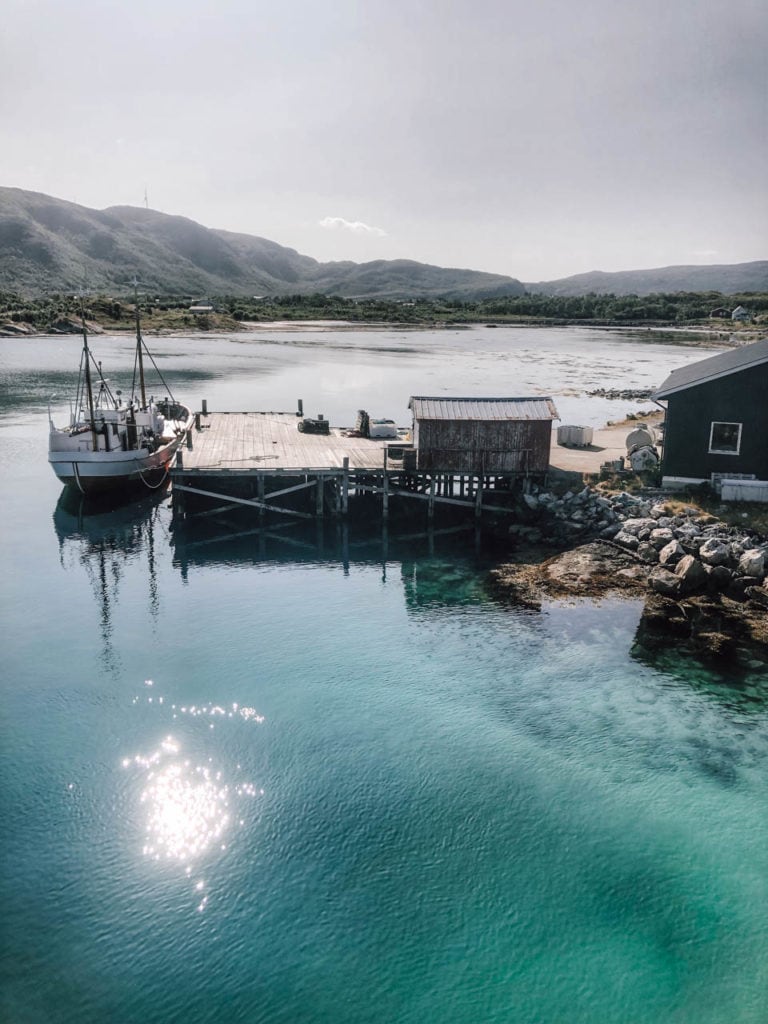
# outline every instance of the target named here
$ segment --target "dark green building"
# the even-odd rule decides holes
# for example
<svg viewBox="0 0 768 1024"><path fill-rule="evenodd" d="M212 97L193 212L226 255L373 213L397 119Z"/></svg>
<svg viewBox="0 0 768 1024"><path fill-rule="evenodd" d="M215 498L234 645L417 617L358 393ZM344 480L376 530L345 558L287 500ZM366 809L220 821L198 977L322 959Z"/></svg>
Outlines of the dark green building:
<svg viewBox="0 0 768 1024"><path fill-rule="evenodd" d="M673 371L651 398L666 405L662 465L663 485L672 487L714 482L731 477L768 481L768 337L752 344L739 347Z"/></svg>

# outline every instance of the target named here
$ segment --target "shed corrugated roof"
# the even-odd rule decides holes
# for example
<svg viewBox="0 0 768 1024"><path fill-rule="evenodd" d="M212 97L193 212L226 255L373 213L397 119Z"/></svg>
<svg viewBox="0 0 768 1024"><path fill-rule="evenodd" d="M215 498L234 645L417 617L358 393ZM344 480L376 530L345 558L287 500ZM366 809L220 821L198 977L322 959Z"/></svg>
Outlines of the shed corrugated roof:
<svg viewBox="0 0 768 1024"><path fill-rule="evenodd" d="M412 396L409 401L409 408L413 411L414 419L419 420L524 421L535 421L560 419L551 397L440 397Z"/></svg>
<svg viewBox="0 0 768 1024"><path fill-rule="evenodd" d="M768 362L768 338L742 346L674 370L656 391L650 397L654 399L664 398L689 388L715 380Z"/></svg>

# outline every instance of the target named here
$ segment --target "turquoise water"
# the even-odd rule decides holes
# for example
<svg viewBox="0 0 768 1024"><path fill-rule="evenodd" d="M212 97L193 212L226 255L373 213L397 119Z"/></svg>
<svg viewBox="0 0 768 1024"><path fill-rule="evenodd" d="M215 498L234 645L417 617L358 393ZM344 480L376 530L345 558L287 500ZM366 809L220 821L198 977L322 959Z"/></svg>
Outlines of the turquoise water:
<svg viewBox="0 0 768 1024"><path fill-rule="evenodd" d="M492 599L484 580L491 553L461 534L408 540L353 534L345 551L337 529L234 538L225 522L181 536L165 500L85 520L56 507L60 488L45 463L45 390L68 379L51 341L35 353L14 343L5 351L5 396L0 425L2 460L8 479L0 544L3 568L2 871L3 1019L15 1022L480 1022L763 1023L768 1003L768 681L760 674L734 680L679 661L662 672L632 655L640 603L545 603L539 611L513 609ZM167 354L186 396L208 396L214 407L286 407L279 399L311 384L327 415L342 415L338 371L376 388L378 365L369 338L332 338L306 356L275 364L259 343L245 359L197 338L186 355ZM409 391L409 375L474 374L478 348L432 352L430 335L418 352L386 365L380 396ZM551 333L561 362L585 363L584 337ZM498 366L511 357L499 338Z"/></svg>

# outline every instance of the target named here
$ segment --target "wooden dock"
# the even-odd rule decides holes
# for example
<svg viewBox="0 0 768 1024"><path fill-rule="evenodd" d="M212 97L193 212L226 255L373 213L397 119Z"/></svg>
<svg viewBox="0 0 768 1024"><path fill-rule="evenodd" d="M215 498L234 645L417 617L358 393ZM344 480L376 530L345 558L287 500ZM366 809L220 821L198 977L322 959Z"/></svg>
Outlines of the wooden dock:
<svg viewBox="0 0 768 1024"><path fill-rule="evenodd" d="M422 505L431 521L438 506L452 506L477 520L487 511L507 515L513 512L514 490L527 483L528 474L503 476L453 472L419 471L415 458L403 459L402 450L411 444L408 428L398 429L398 439L371 439L359 436L353 429L331 428L328 434L303 433L297 428L302 419L297 414L280 412L204 412L196 415L196 424L177 453L177 461L171 470L174 510L183 520L191 516L208 516L249 506L262 517L268 513L307 519L330 517L347 518L352 507L387 522L392 501L397 507Z"/></svg>
<svg viewBox="0 0 768 1024"><path fill-rule="evenodd" d="M277 474L342 470L346 458L350 470L383 471L386 444L383 440L349 436L353 432L334 427L328 435L302 433L296 428L300 418L295 414L278 412L215 413L200 416L200 429L192 430L191 445L183 450L182 460L185 474L204 475L262 472Z"/></svg>

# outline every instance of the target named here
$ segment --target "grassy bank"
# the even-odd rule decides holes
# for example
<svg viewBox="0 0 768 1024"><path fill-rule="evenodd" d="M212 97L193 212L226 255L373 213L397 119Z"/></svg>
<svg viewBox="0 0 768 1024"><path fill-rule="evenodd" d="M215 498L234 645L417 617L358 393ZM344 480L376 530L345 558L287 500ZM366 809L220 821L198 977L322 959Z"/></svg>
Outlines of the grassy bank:
<svg viewBox="0 0 768 1024"><path fill-rule="evenodd" d="M245 323L266 324L276 321L335 320L364 325L442 326L447 327L475 324L534 326L579 325L670 330L670 338L679 342L682 330L715 332L726 337L768 330L768 294L728 295L710 292L630 296L594 295L567 297L536 295L468 300L415 300L353 299L322 295L291 295L251 298L219 296L202 301L196 296L141 296L142 324L146 332L236 331ZM14 293L1 293L0 298L0 330L6 334L38 334L77 329L81 300L71 295L50 295L28 300ZM133 297L89 296L85 301L86 320L108 332L133 331L135 314ZM741 304L753 314L748 322L732 321L729 316L712 317L712 310L731 310ZM203 312L193 310L194 306L211 306Z"/></svg>

